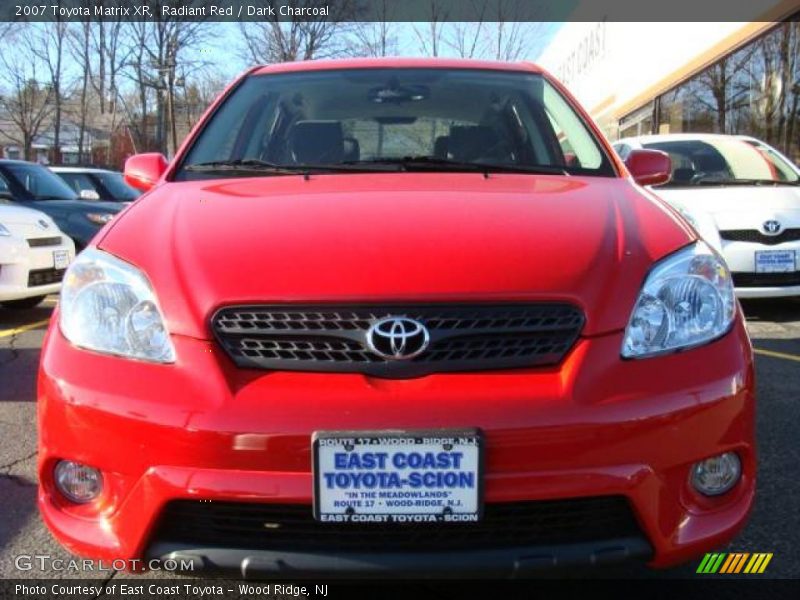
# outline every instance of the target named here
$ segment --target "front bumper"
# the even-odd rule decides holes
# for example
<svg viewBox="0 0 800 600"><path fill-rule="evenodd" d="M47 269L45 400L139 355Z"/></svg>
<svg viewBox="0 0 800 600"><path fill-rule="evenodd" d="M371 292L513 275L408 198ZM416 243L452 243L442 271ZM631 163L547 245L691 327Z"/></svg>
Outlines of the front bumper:
<svg viewBox="0 0 800 600"><path fill-rule="evenodd" d="M26 239L16 238L0 238L0 301L6 301L45 295L58 292L61 286L60 281L43 285L35 285L29 286L29 275L31 271L45 272L51 270L55 270L54 251L68 251L70 261L75 255L74 246L71 240L65 236L61 235L61 244L42 247L29 247Z"/></svg>
<svg viewBox="0 0 800 600"><path fill-rule="evenodd" d="M773 298L800 296L800 251L800 242L789 242L773 245L767 245L756 243L733 241L722 241L722 247L723 255L730 269L734 274L735 284L738 274L751 281L745 285L736 284L735 290L737 297L746 299ZM753 284L753 280L764 279L769 279L769 275L760 274L756 273L755 254L759 251L791 251L795 253L795 268L794 277L789 274L777 274L779 283L769 282Z"/></svg>
<svg viewBox="0 0 800 600"><path fill-rule="evenodd" d="M607 539L603 542L546 546L539 545L485 550L469 550L442 552L393 553L352 553L318 554L264 550L256 551L233 548L185 548L180 544L161 542L155 544L148 550L148 560L173 561L179 565L192 565L192 569L185 569L186 574L198 570L226 573L234 572L245 579L291 577L299 573L309 577L380 577L401 575L405 577L510 578L531 576L546 571L608 566L635 561L643 562L652 556L652 550L646 541L638 537Z"/></svg>
<svg viewBox="0 0 800 600"><path fill-rule="evenodd" d="M729 541L744 523L752 505L755 487L754 386L750 344L740 318L732 331L719 341L690 351L647 360L620 361L621 333L580 340L560 366L540 369L433 375L410 380L382 380L355 374L321 374L237 370L212 342L173 336L179 361L174 365L156 365L104 356L76 349L52 325L45 342L39 379L40 475L39 506L45 522L58 539L75 553L110 560L183 553L199 557L202 564L234 568L244 573L271 573L280 566L312 573L397 570L438 574L485 561L491 573L511 575L526 572L531 564L601 563L604 557L648 558L651 566L662 567L681 562ZM428 428L480 427L486 437L485 502L492 503L621 495L627 498L647 541L608 539L597 544L541 546L534 540L526 548L460 549L452 558L410 552L405 558L380 553L343 555L332 545L330 552L298 554L266 547L257 551L223 547L201 548L154 538L163 509L174 499L296 504L311 506L310 437L314 430ZM743 461L743 479L734 490L718 498L701 498L687 484L692 463L726 451L736 451ZM55 462L63 457L102 468L106 485L103 496L92 505L72 506L55 492L52 474Z"/></svg>

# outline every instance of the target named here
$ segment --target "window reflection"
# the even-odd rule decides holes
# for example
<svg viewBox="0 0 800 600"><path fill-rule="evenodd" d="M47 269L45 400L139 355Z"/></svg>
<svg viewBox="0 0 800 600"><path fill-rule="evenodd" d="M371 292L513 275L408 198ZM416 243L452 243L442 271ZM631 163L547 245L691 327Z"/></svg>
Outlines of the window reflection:
<svg viewBox="0 0 800 600"><path fill-rule="evenodd" d="M737 134L754 136L777 148L796 163L800 163L800 23L797 14L791 20L778 25L763 35L719 60L692 78L662 95L657 100L656 121L653 131L657 133L676 133L680 132ZM626 121L630 116L620 121L620 132L633 133L648 133L640 131L633 132Z"/></svg>

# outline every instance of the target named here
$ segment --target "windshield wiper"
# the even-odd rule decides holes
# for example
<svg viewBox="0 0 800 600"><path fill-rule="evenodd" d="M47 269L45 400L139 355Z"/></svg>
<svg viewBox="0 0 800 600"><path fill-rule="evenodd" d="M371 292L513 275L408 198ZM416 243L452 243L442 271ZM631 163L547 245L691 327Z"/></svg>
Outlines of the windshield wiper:
<svg viewBox="0 0 800 600"><path fill-rule="evenodd" d="M287 166L254 159L235 159L237 160L219 161L215 161L186 165L183 170L195 172L225 172L229 171L250 172L261 172L277 174L297 174L297 169L286 168Z"/></svg>
<svg viewBox="0 0 800 600"><path fill-rule="evenodd" d="M306 175L311 172L320 171L330 172L347 171L365 172L395 170L384 165L355 164L345 163L311 164L307 163L291 164L280 164L263 161L259 159L238 159L226 161L215 161L184 166L184 170L195 172L222 172L267 173L279 175L292 175L301 173Z"/></svg>
<svg viewBox="0 0 800 600"><path fill-rule="evenodd" d="M352 161L345 161L345 165L367 165L371 164L396 165L408 170L433 170L462 171L477 172L486 174L493 172L569 175L568 171L561 167L545 165L527 165L465 161L421 155L419 156L409 156L397 158L386 158Z"/></svg>

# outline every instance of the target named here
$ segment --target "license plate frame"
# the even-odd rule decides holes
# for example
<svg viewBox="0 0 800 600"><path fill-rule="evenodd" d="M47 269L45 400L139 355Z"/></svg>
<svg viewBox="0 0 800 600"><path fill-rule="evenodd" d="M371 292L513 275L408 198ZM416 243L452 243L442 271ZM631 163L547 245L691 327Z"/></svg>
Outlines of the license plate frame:
<svg viewBox="0 0 800 600"><path fill-rule="evenodd" d="M791 273L797 271L797 254L795 250L763 250L754 252L755 273ZM785 257L783 260L774 260L781 255Z"/></svg>
<svg viewBox="0 0 800 600"><path fill-rule="evenodd" d="M313 478L313 516L317 521L340 523L400 523L479 522L483 516L484 498L484 442L482 432L476 428L456 429L416 430L318 431L313 433L311 443ZM453 457L453 453L464 451L460 459L466 467L446 470L454 476L441 475L442 479L450 477L448 481L468 483L472 480L473 486L465 490L439 489L436 497L428 497L429 490L425 488L416 489L400 476L401 489L390 489L380 486L355 490L357 498L347 497L344 490L329 490L327 474L374 471L381 466L376 464L374 469L350 469L336 470L333 450L344 450L347 455L359 454L358 463L366 453L386 453L384 473L398 473L403 470L394 468L394 455L413 446L420 453L439 452L450 455L450 462L458 460ZM362 496L361 492L375 492L372 505L365 504L371 499ZM349 506L331 506L337 501L352 502ZM413 501L411 506L399 506L395 501ZM413 471L418 473L445 472L435 469ZM404 494L412 491L411 497L395 497L397 493ZM386 506L391 501L393 507Z"/></svg>
<svg viewBox="0 0 800 600"><path fill-rule="evenodd" d="M53 256L54 268L58 270L65 269L67 268L70 262L70 255L68 250L53 250Z"/></svg>

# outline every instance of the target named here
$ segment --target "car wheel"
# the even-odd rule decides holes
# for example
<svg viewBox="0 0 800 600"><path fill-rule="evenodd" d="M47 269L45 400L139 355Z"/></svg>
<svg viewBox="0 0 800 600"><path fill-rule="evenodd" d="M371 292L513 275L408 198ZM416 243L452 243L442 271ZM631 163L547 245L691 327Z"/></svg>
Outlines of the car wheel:
<svg viewBox="0 0 800 600"><path fill-rule="evenodd" d="M42 302L46 296L36 296L32 297L1 302L0 301L0 306L7 309L18 310L29 309L33 308Z"/></svg>

